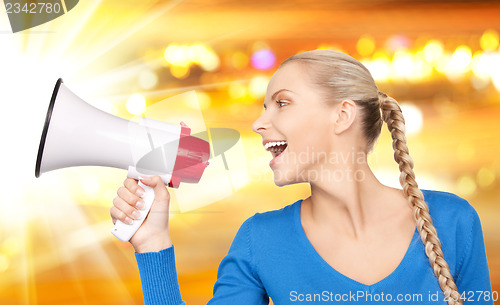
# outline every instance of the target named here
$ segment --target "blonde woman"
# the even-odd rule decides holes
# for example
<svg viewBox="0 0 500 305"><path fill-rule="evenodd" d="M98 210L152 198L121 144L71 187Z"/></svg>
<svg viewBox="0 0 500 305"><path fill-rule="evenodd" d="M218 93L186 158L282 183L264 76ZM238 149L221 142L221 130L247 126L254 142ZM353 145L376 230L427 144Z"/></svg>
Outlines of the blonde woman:
<svg viewBox="0 0 500 305"><path fill-rule="evenodd" d="M253 123L253 130L262 136L264 148L274 154L270 166L274 173L274 183L279 186L305 182L310 184L311 196L288 205L281 209L253 215L241 225L227 254L220 263L212 298L207 304L253 305L268 304L271 297L274 304L325 304L329 303L358 304L393 302L401 304L491 304L498 296L492 291L480 220L475 210L466 200L447 192L419 189L406 143L404 117L396 100L379 91L370 73L360 62L343 53L329 50L315 50L294 55L281 64L270 81L264 103L265 112ZM154 187L156 197L150 214L130 242L134 247L142 281L145 304L183 304L176 274L174 247L170 238L168 225L169 193L158 177L140 179L144 184ZM379 182L368 165L367 158L380 134L384 121L393 138L394 158L399 165L401 189L389 187ZM127 222L141 206L141 190L136 180L127 179L119 190L110 212L113 219Z"/></svg>

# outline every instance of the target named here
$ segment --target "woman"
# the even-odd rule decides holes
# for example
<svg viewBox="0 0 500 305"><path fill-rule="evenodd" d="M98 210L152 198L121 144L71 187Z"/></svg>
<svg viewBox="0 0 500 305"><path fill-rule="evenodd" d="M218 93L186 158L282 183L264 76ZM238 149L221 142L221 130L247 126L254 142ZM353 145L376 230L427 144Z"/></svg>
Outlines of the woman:
<svg viewBox="0 0 500 305"><path fill-rule="evenodd" d="M343 53L329 50L315 50L294 55L282 63L270 81L264 103L265 112L253 125L253 130L262 136L264 147L276 157L270 163L277 186L305 182L311 184L311 196L278 210L255 214L244 222L238 231L228 252L220 264L213 297L208 304L268 304L270 296L275 305L282 304L337 302L348 304L391 302L414 304L460 304L474 301L478 304L494 304L481 226L477 213L467 201L451 193L418 189L412 163L406 144L404 118L397 101L380 92L369 72L360 62ZM140 179L144 184L154 187L156 198L149 216L130 242L135 248L146 304L183 304L177 280L173 246L169 236L168 221L169 194L160 178ZM391 188L380 183L368 166L367 156L380 134L383 122L387 123L393 139L394 157L399 166L402 189ZM141 206L142 191L135 180L128 178L119 190L111 211L112 220L128 221Z"/></svg>

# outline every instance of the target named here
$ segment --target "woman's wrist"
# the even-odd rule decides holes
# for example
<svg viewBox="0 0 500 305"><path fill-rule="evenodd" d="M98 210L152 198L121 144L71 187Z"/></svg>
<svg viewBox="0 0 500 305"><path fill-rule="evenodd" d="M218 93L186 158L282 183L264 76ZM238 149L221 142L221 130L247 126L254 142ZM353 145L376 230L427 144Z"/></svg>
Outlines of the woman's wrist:
<svg viewBox="0 0 500 305"><path fill-rule="evenodd" d="M171 247L173 245L169 234L163 234L159 236L153 236L149 237L145 240L142 242L136 244L132 243L136 253L157 252L158 252L167 248Z"/></svg>

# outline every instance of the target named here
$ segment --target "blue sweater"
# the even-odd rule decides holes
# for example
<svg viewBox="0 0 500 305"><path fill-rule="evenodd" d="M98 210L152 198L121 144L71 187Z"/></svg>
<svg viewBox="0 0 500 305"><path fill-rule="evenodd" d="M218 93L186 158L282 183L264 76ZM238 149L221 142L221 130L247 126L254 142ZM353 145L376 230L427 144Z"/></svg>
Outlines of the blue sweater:
<svg viewBox="0 0 500 305"><path fill-rule="evenodd" d="M447 304L424 250L424 246L416 230L405 255L397 268L389 275L375 284L367 285L358 282L336 271L317 253L305 234L300 221L301 199L281 209L256 214L246 220L239 229L227 254L220 263L210 305L254 305L269 304L269 296L275 305L294 304L363 304L392 302L396 304ZM477 212L467 201L451 193L427 190L422 190L442 245L442 250L458 289L464 298L464 304L493 304L492 297L498 297L495 292L492 296L490 279L481 225ZM145 305L157 304L180 305L186 304L181 298L175 266L174 245L160 252L135 253L140 273Z"/></svg>

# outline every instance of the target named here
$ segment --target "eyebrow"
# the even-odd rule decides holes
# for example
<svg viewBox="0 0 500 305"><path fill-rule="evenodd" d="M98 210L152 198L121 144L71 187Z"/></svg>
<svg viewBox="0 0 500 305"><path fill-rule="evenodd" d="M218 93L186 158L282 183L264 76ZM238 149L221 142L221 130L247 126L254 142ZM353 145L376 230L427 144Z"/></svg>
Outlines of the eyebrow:
<svg viewBox="0 0 500 305"><path fill-rule="evenodd" d="M274 100L279 93L283 91L288 91L292 93L293 93L293 91L286 89L281 89L277 91L272 95L271 100ZM264 105L264 109L266 109L266 105L264 102L263 107Z"/></svg>

